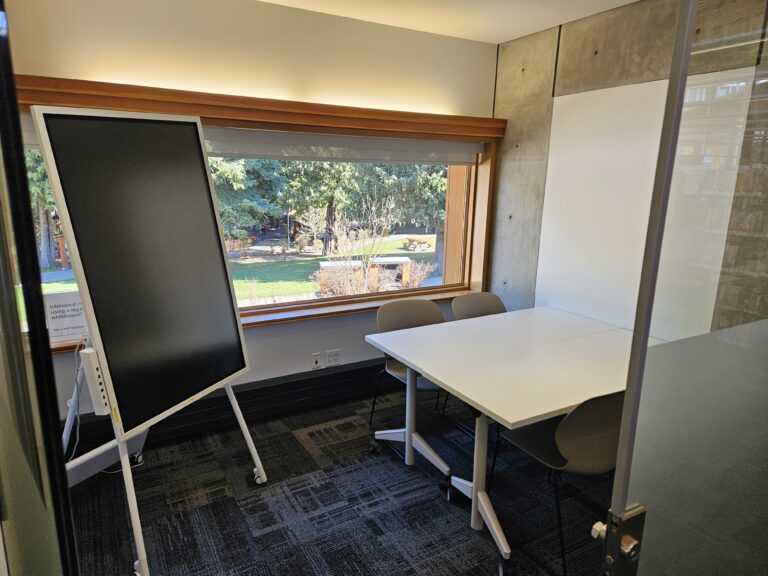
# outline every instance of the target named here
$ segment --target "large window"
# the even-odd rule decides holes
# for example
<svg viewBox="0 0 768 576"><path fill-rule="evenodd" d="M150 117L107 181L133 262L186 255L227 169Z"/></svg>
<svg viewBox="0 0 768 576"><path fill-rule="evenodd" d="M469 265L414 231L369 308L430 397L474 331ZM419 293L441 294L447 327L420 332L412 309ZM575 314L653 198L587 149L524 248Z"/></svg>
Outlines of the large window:
<svg viewBox="0 0 768 576"><path fill-rule="evenodd" d="M499 119L359 108L35 76L16 76L17 93L21 108L37 105L62 106L198 116L202 119L207 154L219 202L226 244L242 316L249 327L295 320L308 316L341 314L374 307L383 299L419 295L429 298L449 297L457 291L486 289L496 154L507 121ZM22 122L42 274L51 339L61 351L72 347L85 331L76 284L30 116L23 113ZM176 245L157 247L171 259L178 258L195 266L183 237Z"/></svg>
<svg viewBox="0 0 768 576"><path fill-rule="evenodd" d="M470 170L479 148L476 144L293 134L247 130L214 128L206 130L209 164L218 202L238 303L241 308L269 307L332 298L337 299L387 292L453 286L463 283L466 257L466 224ZM75 292L77 288L41 153L34 145L25 150L44 294ZM193 255L186 254L182 238L177 246L160 247L195 264ZM25 130L31 141L34 137L30 130Z"/></svg>
<svg viewBox="0 0 768 576"><path fill-rule="evenodd" d="M460 246L463 233L465 179L461 182L459 216L454 226L447 226L446 215L449 167L445 165L389 164L291 160L287 161L210 157L210 166L216 190L239 306L245 307L293 301L357 295L458 283L461 279L461 251L448 257L444 248L456 235ZM446 270L445 263L456 259L455 270Z"/></svg>

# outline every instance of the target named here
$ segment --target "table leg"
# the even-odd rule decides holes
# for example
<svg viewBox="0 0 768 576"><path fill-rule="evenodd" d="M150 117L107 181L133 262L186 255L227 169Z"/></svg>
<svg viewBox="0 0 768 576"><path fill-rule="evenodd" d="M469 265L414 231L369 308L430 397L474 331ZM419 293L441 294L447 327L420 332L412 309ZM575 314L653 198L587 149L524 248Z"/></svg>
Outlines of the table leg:
<svg viewBox="0 0 768 576"><path fill-rule="evenodd" d="M472 483L457 477L451 477L451 485L464 494L472 498L471 517L470 526L476 530L481 530L484 524L488 529L504 559L508 560L511 555L511 549L502 529L486 491L487 446L488 442L488 417L482 413L476 420L473 477Z"/></svg>
<svg viewBox="0 0 768 576"><path fill-rule="evenodd" d="M415 461L415 451L421 453L426 459L446 476L450 476L450 468L447 464L416 431L416 394L418 373L408 366L406 378L406 402L405 429L376 431L374 437L378 440L404 442L405 446L404 462L408 465L413 465Z"/></svg>
<svg viewBox="0 0 768 576"><path fill-rule="evenodd" d="M415 460L413 441L413 434L415 430L416 412L416 399L417 381L418 375L412 368L408 367L406 379L406 406L405 429L405 461L406 465L413 465Z"/></svg>
<svg viewBox="0 0 768 576"><path fill-rule="evenodd" d="M472 494L471 521L471 527L476 530L482 529L483 523L479 507L479 493L486 491L487 446L488 434L488 417L481 413L476 419L473 471Z"/></svg>

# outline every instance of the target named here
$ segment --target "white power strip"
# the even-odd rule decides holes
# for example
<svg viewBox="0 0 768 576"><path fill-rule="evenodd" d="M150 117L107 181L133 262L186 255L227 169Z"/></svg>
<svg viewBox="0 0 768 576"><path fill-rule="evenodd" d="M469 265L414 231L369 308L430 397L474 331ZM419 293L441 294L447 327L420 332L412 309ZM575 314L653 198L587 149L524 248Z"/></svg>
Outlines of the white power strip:
<svg viewBox="0 0 768 576"><path fill-rule="evenodd" d="M110 406L105 385L102 371L97 353L95 349L89 347L80 352L80 356L85 376L86 381L91 397L94 409L96 415L110 415Z"/></svg>

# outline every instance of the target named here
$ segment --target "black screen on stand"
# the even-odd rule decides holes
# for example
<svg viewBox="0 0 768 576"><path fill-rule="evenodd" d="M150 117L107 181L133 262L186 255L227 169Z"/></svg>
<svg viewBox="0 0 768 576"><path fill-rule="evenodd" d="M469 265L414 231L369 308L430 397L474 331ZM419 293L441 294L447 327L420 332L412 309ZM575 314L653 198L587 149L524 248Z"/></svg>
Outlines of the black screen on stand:
<svg viewBox="0 0 768 576"><path fill-rule="evenodd" d="M206 167L196 123L185 122L56 114L45 114L44 118L113 386L124 429L129 431L245 367L244 353L238 325L239 317L233 304Z"/></svg>

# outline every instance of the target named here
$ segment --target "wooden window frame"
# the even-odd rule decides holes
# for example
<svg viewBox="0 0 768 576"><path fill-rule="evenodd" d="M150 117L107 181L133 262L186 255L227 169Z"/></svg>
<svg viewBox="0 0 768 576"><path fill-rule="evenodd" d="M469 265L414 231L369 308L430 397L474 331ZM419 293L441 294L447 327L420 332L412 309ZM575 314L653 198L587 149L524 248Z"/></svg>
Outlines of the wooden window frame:
<svg viewBox="0 0 768 576"><path fill-rule="evenodd" d="M25 75L16 75L18 102L23 112L33 105L65 106L199 116L204 126L211 126L412 139L475 142L484 143L484 151L468 169L464 226L462 282L433 287L246 307L239 310L245 328L249 328L309 318L363 312L378 308L383 301L409 297L447 299L459 292L486 289L487 283L495 171L498 143L505 133L506 120L500 119L381 110L197 92L100 82ZM74 343L53 346L56 352L74 350Z"/></svg>

